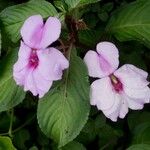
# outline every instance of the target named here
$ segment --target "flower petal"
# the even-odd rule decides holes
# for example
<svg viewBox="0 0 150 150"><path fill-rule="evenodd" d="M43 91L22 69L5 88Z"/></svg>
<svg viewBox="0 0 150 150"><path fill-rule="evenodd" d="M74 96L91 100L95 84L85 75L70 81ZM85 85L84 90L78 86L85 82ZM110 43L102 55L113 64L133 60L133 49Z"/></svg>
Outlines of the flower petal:
<svg viewBox="0 0 150 150"><path fill-rule="evenodd" d="M130 109L137 110L143 109L144 105L145 104L141 103L141 100L132 98L126 95L125 98L128 104L128 106Z"/></svg>
<svg viewBox="0 0 150 150"><path fill-rule="evenodd" d="M114 72L114 75L120 79L122 83L125 87L130 88L139 89L144 87L148 85L149 83L146 79L148 74L144 71L132 65L127 64L125 65L124 65Z"/></svg>
<svg viewBox="0 0 150 150"><path fill-rule="evenodd" d="M103 75L102 77L109 75L115 71L118 67L119 63L119 56L117 47L112 43L110 42L99 42L101 43L97 44L97 51L99 55L100 62L100 66L102 73L103 71Z"/></svg>
<svg viewBox="0 0 150 150"><path fill-rule="evenodd" d="M58 39L60 35L61 31L61 24L59 20L55 17L49 17L46 22L44 26L43 31L42 38L40 44L40 48L44 48L43 49L47 47Z"/></svg>
<svg viewBox="0 0 150 150"><path fill-rule="evenodd" d="M18 57L27 61L29 59L31 51L31 48L26 45L23 41L21 41L20 48L19 47Z"/></svg>
<svg viewBox="0 0 150 150"><path fill-rule="evenodd" d="M122 96L121 106L120 109L119 116L120 118L124 118L128 112L128 104L125 98L125 97Z"/></svg>
<svg viewBox="0 0 150 150"><path fill-rule="evenodd" d="M21 45L18 53L18 59L16 63L14 64L13 69L13 76L15 80L18 85L24 85L24 79L27 74L28 70L28 60L30 56L31 50L29 47L22 42L21 41Z"/></svg>
<svg viewBox="0 0 150 150"><path fill-rule="evenodd" d="M115 95L112 89L109 77L105 77L107 78L104 78L94 81L91 86L91 95L90 93L91 99L90 97L91 101L91 105L95 105L99 108L97 109L104 110L109 109L114 105L115 101Z"/></svg>
<svg viewBox="0 0 150 150"><path fill-rule="evenodd" d="M141 102L145 103L149 103L150 101L150 89L147 85L145 88L144 86L141 90L141 88L137 89L124 87L124 90L125 94L134 99L138 99L142 101Z"/></svg>
<svg viewBox="0 0 150 150"><path fill-rule="evenodd" d="M103 75L103 73L100 67L100 62L98 54L94 51L91 50L87 52L84 58L84 61L87 66L89 74L89 76L93 77L97 77L101 78Z"/></svg>
<svg viewBox="0 0 150 150"><path fill-rule="evenodd" d="M35 15L33 16L32 16L26 19L26 20L23 25L21 29L21 35L25 44L32 48L38 49L39 47L40 49L39 44L40 43L42 38L43 24L43 20L41 15Z"/></svg>
<svg viewBox="0 0 150 150"><path fill-rule="evenodd" d="M115 97L115 102L113 106L109 109L103 111L103 112L107 118L111 119L113 121L117 121L118 117L123 118L125 117L128 112L128 104L126 100L123 96L124 95L116 94Z"/></svg>
<svg viewBox="0 0 150 150"><path fill-rule="evenodd" d="M148 77L148 73L145 71L141 69L136 67L136 66L129 64L127 64L128 67L135 72L140 75L144 78L146 79Z"/></svg>
<svg viewBox="0 0 150 150"><path fill-rule="evenodd" d="M21 70L19 71L13 71L13 77L16 82L17 85L23 86L25 81L25 78L28 74L28 69L26 67ZM16 64L17 66L17 62L14 66L14 68Z"/></svg>
<svg viewBox="0 0 150 150"><path fill-rule="evenodd" d="M31 69L30 69L27 75L26 77L25 75L25 79L24 90L27 91L31 91L34 96L37 96L38 94L38 93L35 82L33 76L33 71L35 70Z"/></svg>
<svg viewBox="0 0 150 150"><path fill-rule="evenodd" d="M121 105L122 101L121 100L121 96L117 93L115 93L114 96L114 103L112 107L106 110L103 110L103 112L107 118L111 119L113 121L117 121L117 119L119 115Z"/></svg>
<svg viewBox="0 0 150 150"><path fill-rule="evenodd" d="M39 64L37 68L38 69L40 74L46 79L44 80L58 80L62 78L62 76L63 70L69 67L69 63L68 61L63 55L60 51L54 48L50 48L48 49L37 51L37 53L39 60Z"/></svg>
<svg viewBox="0 0 150 150"><path fill-rule="evenodd" d="M46 80L40 73L38 69L35 69L33 73L34 81L36 85L36 89L38 94L39 94L39 98L42 98L45 94L46 93L47 93L52 85L53 82L50 80Z"/></svg>

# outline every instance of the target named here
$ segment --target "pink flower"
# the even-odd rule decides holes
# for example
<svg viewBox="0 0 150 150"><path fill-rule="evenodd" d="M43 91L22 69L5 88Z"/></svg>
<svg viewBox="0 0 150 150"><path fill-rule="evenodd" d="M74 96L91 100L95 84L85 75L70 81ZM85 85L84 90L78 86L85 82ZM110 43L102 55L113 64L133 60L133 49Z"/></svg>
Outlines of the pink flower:
<svg viewBox="0 0 150 150"><path fill-rule="evenodd" d="M124 65L117 70L116 70L118 66L119 62L118 57L118 50L115 46L115 45L109 42L102 42L97 45L97 53L93 51L88 51L84 59L84 60L87 65L89 73L90 76L95 77L102 78L97 80L96 80L92 83L91 87L91 91L90 95L91 99L90 101L91 105L96 105L99 110L102 110L106 117L110 118L113 121L117 121L117 118L124 118L125 116L128 112L128 108L135 110L142 109L144 105L144 103L149 103L150 101L150 90L148 86L149 82L146 79L148 75L148 73L132 65L128 64Z"/></svg>
<svg viewBox="0 0 150 150"><path fill-rule="evenodd" d="M25 91L29 91L28 90L32 92L34 96L39 95L40 98L44 96L45 93L49 90L52 85L53 81L62 79L62 74L64 69L68 68L69 64L67 59L65 58L61 52L56 49L52 47L48 48L47 47L59 38L61 30L61 26L60 22L57 18L53 17L49 17L45 23L45 25L42 18L40 15L36 15L28 18L25 22L21 29L21 34L23 41L21 41L21 44L18 55L18 59L14 66L13 71L13 75L14 79L18 85L23 86Z"/></svg>

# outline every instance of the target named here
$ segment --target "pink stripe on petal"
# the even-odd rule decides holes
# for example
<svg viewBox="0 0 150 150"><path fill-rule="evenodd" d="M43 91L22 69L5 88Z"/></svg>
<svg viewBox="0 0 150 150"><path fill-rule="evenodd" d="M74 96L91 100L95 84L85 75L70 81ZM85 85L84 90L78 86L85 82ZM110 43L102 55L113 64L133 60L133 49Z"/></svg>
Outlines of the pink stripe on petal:
<svg viewBox="0 0 150 150"><path fill-rule="evenodd" d="M119 62L119 56L117 47L112 43L110 42L99 42L101 43L97 44L97 51L99 55L100 61L100 67L103 73L103 76L106 76L111 74L118 68Z"/></svg>
<svg viewBox="0 0 150 150"><path fill-rule="evenodd" d="M21 35L25 44L32 48L38 49L39 47L40 49L39 44L42 38L43 27L44 23L43 25L43 19L41 15L35 15L33 16L32 16L28 18L27 19L24 23L21 29Z"/></svg>
<svg viewBox="0 0 150 150"><path fill-rule="evenodd" d="M43 49L47 47L58 39L60 35L61 31L61 24L59 20L55 17L49 17L46 22L43 28L42 36L41 41L39 47Z"/></svg>
<svg viewBox="0 0 150 150"><path fill-rule="evenodd" d="M103 72L100 65L100 61L99 56L95 51L89 50L86 54L84 58L84 61L87 66L88 70L89 76L93 77L97 77L101 78L103 76Z"/></svg>

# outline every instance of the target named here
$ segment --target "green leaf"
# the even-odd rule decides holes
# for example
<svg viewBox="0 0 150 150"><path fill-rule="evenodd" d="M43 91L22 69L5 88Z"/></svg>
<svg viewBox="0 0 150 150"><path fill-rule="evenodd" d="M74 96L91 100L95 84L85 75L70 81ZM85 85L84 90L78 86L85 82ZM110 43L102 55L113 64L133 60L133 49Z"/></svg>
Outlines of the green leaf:
<svg viewBox="0 0 150 150"><path fill-rule="evenodd" d="M91 4L99 2L101 0L80 0L79 6L80 5L81 6Z"/></svg>
<svg viewBox="0 0 150 150"><path fill-rule="evenodd" d="M99 0L64 0L66 4L67 4L69 9L70 9L82 6L94 3L101 1Z"/></svg>
<svg viewBox="0 0 150 150"><path fill-rule="evenodd" d="M10 0L4 1L5 0L0 0L0 11L1 11L5 8L9 6L14 4L15 3Z"/></svg>
<svg viewBox="0 0 150 150"><path fill-rule="evenodd" d="M73 141L71 142L62 148L61 150L86 150L84 146L80 143L75 141Z"/></svg>
<svg viewBox="0 0 150 150"><path fill-rule="evenodd" d="M11 139L8 137L0 136L0 150L16 150L12 143Z"/></svg>
<svg viewBox="0 0 150 150"><path fill-rule="evenodd" d="M146 144L138 144L130 146L127 150L150 150L150 145Z"/></svg>
<svg viewBox="0 0 150 150"><path fill-rule="evenodd" d="M79 135L76 139L77 140L82 143L86 145L87 145L92 142L96 140L96 138L101 131L104 126L105 128L106 123L106 119L104 115L102 114L98 115L95 119L92 119L90 118L82 130Z"/></svg>
<svg viewBox="0 0 150 150"><path fill-rule="evenodd" d="M79 31L78 35L80 43L82 43L90 47L94 47L99 41L100 39L101 31L99 30L100 31L92 30L82 30L80 31Z"/></svg>
<svg viewBox="0 0 150 150"><path fill-rule="evenodd" d="M21 130L15 133L13 137L13 142L16 144L14 145L18 147L16 148L22 149L26 149L25 142L30 139L30 135L28 130L24 129Z"/></svg>
<svg viewBox="0 0 150 150"><path fill-rule="evenodd" d="M66 12L67 8L67 6L65 2L63 1L65 0L55 0L54 3L57 8L63 12Z"/></svg>
<svg viewBox="0 0 150 150"><path fill-rule="evenodd" d="M101 20L105 22L106 20L107 22L108 17L109 17L107 12L105 10L104 12L100 12L98 15L98 16Z"/></svg>
<svg viewBox="0 0 150 150"><path fill-rule="evenodd" d="M114 3L110 2L108 3L107 3L101 8L104 10L108 12L109 12L113 9L114 5Z"/></svg>
<svg viewBox="0 0 150 150"><path fill-rule="evenodd" d="M39 14L42 15L43 18L48 18L46 17L57 15L57 11L56 10L51 3L48 2L44 0L33 0L26 3L21 4L9 7L3 10L0 14L0 18L2 21L6 32L10 37L12 41L16 43L20 38L20 29L22 26L25 20L30 16Z"/></svg>
<svg viewBox="0 0 150 150"><path fill-rule="evenodd" d="M147 123L149 122L150 114L150 112L143 111L145 112L138 112L130 113L128 116L128 124L131 131L138 125L144 123L148 122Z"/></svg>
<svg viewBox="0 0 150 150"><path fill-rule="evenodd" d="M40 150L35 146L34 146L29 149L30 150Z"/></svg>
<svg viewBox="0 0 150 150"><path fill-rule="evenodd" d="M0 33L0 56L1 54L1 43L2 45L1 36L1 30Z"/></svg>
<svg viewBox="0 0 150 150"><path fill-rule="evenodd" d="M137 126L136 127L134 130L133 134L133 138L132 143L135 144L150 144L150 122L145 122L147 123L140 124Z"/></svg>
<svg viewBox="0 0 150 150"><path fill-rule="evenodd" d="M95 126L94 121L93 119L89 119L87 123L86 123L84 127L76 139L78 141L86 145L87 145L91 142L94 141L95 137L96 139L97 133L95 130Z"/></svg>
<svg viewBox="0 0 150 150"><path fill-rule="evenodd" d="M116 11L110 20L106 30L108 31L106 32L111 32L118 40L123 41L135 40L140 41L140 42L145 44L145 45L150 47L150 16L149 18L150 10L150 1L144 0L143 1L139 1L131 3L123 7Z"/></svg>
<svg viewBox="0 0 150 150"><path fill-rule="evenodd" d="M104 146L109 145L109 149L112 150L110 149L115 149L115 147L117 144L117 140L121 137L123 133L121 132L124 132L118 129L115 129L110 126L107 124L104 125L106 126L103 126L99 132L99 146L102 147L106 147Z"/></svg>
<svg viewBox="0 0 150 150"><path fill-rule="evenodd" d="M60 81L60 82L57 87L54 87L56 88L50 90L50 91L44 98L39 101L37 114L38 120L39 125L42 131L49 137L50 137L59 144L59 148L63 146L74 139L79 133L87 121L90 109L89 100L89 87L87 70L83 62L79 57L72 53L71 52L70 65L70 66L65 75L64 80ZM72 49L73 52L76 49Z"/></svg>
<svg viewBox="0 0 150 150"><path fill-rule="evenodd" d="M16 85L15 81L13 79L13 75L12 70L14 62L15 64L17 54L15 53L18 51L14 50L3 59L0 63L0 112L3 111L7 110L15 106L21 102L22 102L25 96L25 92L20 87Z"/></svg>

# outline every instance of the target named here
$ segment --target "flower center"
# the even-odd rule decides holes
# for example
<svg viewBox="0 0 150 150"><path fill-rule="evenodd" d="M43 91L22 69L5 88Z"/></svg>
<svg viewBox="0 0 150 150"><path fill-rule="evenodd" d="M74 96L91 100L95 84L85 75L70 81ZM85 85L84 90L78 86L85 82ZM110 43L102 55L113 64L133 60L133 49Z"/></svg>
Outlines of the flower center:
<svg viewBox="0 0 150 150"><path fill-rule="evenodd" d="M118 93L122 92L123 90L123 85L119 79L115 76L113 75L114 74L110 75L111 82L115 91Z"/></svg>
<svg viewBox="0 0 150 150"><path fill-rule="evenodd" d="M29 59L29 66L33 68L36 68L37 67L39 63L39 59L37 55L37 51L36 53L37 50L36 49L32 49Z"/></svg>

